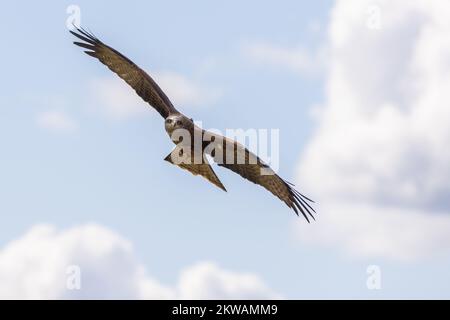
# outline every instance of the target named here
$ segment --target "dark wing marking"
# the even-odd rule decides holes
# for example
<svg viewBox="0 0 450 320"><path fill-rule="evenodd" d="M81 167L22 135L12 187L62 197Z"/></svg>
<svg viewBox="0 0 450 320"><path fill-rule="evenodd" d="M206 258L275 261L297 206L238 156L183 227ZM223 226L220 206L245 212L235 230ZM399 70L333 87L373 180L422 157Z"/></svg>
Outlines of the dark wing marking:
<svg viewBox="0 0 450 320"><path fill-rule="evenodd" d="M216 145L222 145L223 150L220 155L215 148L211 154L215 161L218 165L226 168L238 174L242 177L265 188L284 202L288 207L293 209L296 214L302 213L305 219L310 222L309 217L315 220L313 213L315 211L308 202L315 202L298 192L293 185L287 182L277 175L269 166L264 163L255 155L239 143L225 137L205 131L205 134L211 136L205 139L204 148L211 141L210 137L215 136L212 140L216 142ZM226 158L229 151L232 156L228 158L228 162Z"/></svg>
<svg viewBox="0 0 450 320"><path fill-rule="evenodd" d="M169 114L178 112L165 94L153 79L149 75L130 60L119 52L103 43L93 35L81 28L77 28L78 33L70 31L74 36L84 42L74 42L76 45L86 49L85 53L96 58L131 86L141 98L152 106L160 113L162 117L166 118Z"/></svg>

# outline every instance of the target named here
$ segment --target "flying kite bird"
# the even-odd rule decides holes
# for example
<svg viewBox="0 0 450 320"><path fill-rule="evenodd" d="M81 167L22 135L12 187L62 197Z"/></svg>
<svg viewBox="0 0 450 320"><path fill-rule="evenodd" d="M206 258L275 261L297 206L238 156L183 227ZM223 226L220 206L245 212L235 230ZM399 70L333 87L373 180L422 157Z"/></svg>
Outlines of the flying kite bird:
<svg viewBox="0 0 450 320"><path fill-rule="evenodd" d="M294 189L293 185L279 177L271 168L241 144L224 136L204 130L196 125L193 120L179 112L173 105L169 99L157 84L149 75L121 53L105 44L91 33L81 28L75 28L79 32L69 31L82 42L74 41L74 44L86 49L85 53L97 59L132 87L139 96L153 107L165 120L165 129L177 147L164 160L169 162L196 175L200 175L221 189L227 191L214 171L205 155L209 155L218 165L226 168L238 174L242 177L265 188L280 199L297 214L301 213L309 223L309 217L314 218L313 214L314 210L308 202L315 202ZM194 136L201 136L201 142L199 147L195 147ZM187 137L182 133L188 133Z"/></svg>

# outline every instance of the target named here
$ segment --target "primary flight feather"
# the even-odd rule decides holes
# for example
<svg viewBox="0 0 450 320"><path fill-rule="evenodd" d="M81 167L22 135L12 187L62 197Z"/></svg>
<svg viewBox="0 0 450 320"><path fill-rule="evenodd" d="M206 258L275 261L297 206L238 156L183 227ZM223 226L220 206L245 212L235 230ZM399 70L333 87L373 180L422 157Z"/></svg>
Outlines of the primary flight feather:
<svg viewBox="0 0 450 320"><path fill-rule="evenodd" d="M165 120L165 129L177 147L164 160L169 162L196 175L200 175L221 189L226 190L209 163L205 155L210 155L218 165L226 168L238 174L242 177L265 188L281 200L298 215L302 214L309 223L310 218L314 219L313 214L314 210L309 203L313 201L295 190L293 185L280 178L272 169L254 154L237 142L215 133L208 132L195 125L193 121L178 111L155 81L144 71L129 59L116 50L105 44L92 34L81 28L76 28L77 32L69 31L80 40L73 43L87 50L83 51L100 61L132 87L141 98L152 106ZM202 137L200 148L194 148L193 138L197 135ZM179 131L190 133L187 138L178 136ZM225 159L231 154L232 160Z"/></svg>

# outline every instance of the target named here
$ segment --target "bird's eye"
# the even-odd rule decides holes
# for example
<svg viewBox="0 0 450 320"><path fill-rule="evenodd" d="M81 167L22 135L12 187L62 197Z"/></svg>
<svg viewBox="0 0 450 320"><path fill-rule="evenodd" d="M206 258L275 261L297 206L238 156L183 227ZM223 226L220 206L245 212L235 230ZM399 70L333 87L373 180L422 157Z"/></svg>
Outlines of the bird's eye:
<svg viewBox="0 0 450 320"><path fill-rule="evenodd" d="M182 122L178 120L176 123L177 125L181 125L182 123Z"/></svg>
<svg viewBox="0 0 450 320"><path fill-rule="evenodd" d="M166 122L170 124L171 122L172 124L172 119L167 119Z"/></svg>

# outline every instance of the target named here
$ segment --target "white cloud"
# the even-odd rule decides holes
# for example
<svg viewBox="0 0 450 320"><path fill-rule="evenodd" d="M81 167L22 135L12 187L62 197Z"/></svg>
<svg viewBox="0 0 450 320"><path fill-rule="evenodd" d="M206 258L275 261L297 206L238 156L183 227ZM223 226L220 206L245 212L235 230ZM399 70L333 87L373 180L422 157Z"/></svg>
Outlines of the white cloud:
<svg viewBox="0 0 450 320"><path fill-rule="evenodd" d="M127 85L124 81L114 76L106 78L101 78L93 80L90 85L91 87L93 101L94 101L96 110L97 110L110 117L116 119L121 119L146 114L148 105L136 94L132 88Z"/></svg>
<svg viewBox="0 0 450 320"><path fill-rule="evenodd" d="M373 204L325 202L320 207L318 222L308 225L300 221L294 225L294 231L299 240L312 246L317 245L327 248L332 248L338 245L347 255L365 258L387 258L402 261L409 261L432 254L438 255L435 249L441 245L447 247L450 240L450 218L444 213L424 214L422 210L409 209L393 206L385 206Z"/></svg>
<svg viewBox="0 0 450 320"><path fill-rule="evenodd" d="M103 113L113 118L119 119L142 115L148 113L148 104L141 99L124 81L115 76L110 76L112 77L96 79L91 82L91 88L92 96L97 108ZM172 72L159 72L151 75L176 107L181 110L185 108L205 107L213 103L220 97L221 93L219 89L201 84L180 74Z"/></svg>
<svg viewBox="0 0 450 320"><path fill-rule="evenodd" d="M0 299L69 299L73 298L90 299L96 298L153 299L181 298L186 299L213 298L236 299L277 297L256 275L236 273L224 270L212 263L206 262L189 267L182 271L179 282L174 287L163 285L152 277L148 275L144 267L137 259L130 242L116 233L102 226L92 224L59 231L52 226L44 225L34 226L31 230L18 239L7 244L0 252ZM74 273L67 273L69 266L79 266L81 273L81 290L68 290L67 283Z"/></svg>
<svg viewBox="0 0 450 320"><path fill-rule="evenodd" d="M219 99L222 93L220 89L204 85L177 73L171 72L161 72L155 74L155 79L166 93L174 104L181 107L185 106L192 107L203 107L213 103L218 99Z"/></svg>
<svg viewBox="0 0 450 320"><path fill-rule="evenodd" d="M280 298L280 296L274 293L263 283L259 277L251 273L237 273L228 271L221 269L213 263L206 262L200 263L183 271L180 278L178 286L178 290L180 298L185 299L255 299Z"/></svg>
<svg viewBox="0 0 450 320"><path fill-rule="evenodd" d="M65 113L60 111L47 111L41 113L37 115L36 122L39 127L53 131L64 132L71 132L79 128L75 121L71 118Z"/></svg>
<svg viewBox="0 0 450 320"><path fill-rule="evenodd" d="M270 43L264 42L254 42L243 45L241 49L244 56L254 63L266 66L278 67L284 69L297 73L310 75L315 74L323 68L324 62L324 49L319 50L317 53L313 54L301 46L295 47L284 47Z"/></svg>
<svg viewBox="0 0 450 320"><path fill-rule="evenodd" d="M450 153L450 108L446 105L450 98L450 19L450 2L441 0L400 2L378 1L374 12L372 1L346 0L336 2L329 27L329 67L326 91L326 101L320 113L320 120L317 131L302 156L298 177L299 183L310 194L314 194L324 206L315 231L326 242L340 246L357 255L375 255L393 258L411 258L450 249ZM379 17L379 29L370 26ZM308 235L317 240L313 233Z"/></svg>

